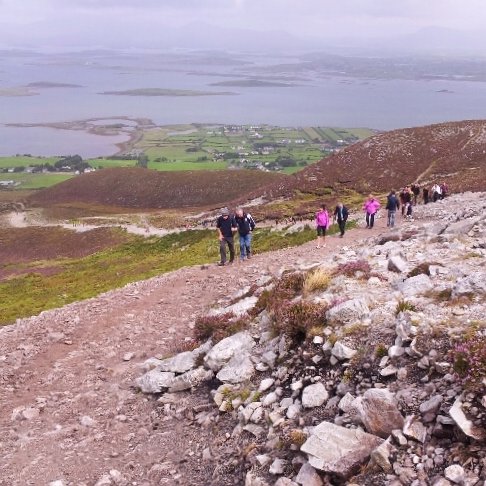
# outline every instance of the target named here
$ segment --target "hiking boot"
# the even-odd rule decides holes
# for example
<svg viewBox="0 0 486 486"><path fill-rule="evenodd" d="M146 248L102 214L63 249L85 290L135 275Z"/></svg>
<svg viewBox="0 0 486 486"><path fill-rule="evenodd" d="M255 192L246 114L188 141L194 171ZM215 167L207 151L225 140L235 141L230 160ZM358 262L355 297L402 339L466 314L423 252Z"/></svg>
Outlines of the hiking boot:
<svg viewBox="0 0 486 486"><path fill-rule="evenodd" d="M225 266L225 262L219 262L218 261L217 266Z"/></svg>

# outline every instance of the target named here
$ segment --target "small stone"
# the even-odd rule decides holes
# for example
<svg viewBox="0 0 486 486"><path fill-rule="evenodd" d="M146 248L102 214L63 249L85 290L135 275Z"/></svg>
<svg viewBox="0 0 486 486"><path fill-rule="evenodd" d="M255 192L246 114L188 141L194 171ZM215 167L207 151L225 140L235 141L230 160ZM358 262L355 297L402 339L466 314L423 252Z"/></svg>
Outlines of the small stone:
<svg viewBox="0 0 486 486"><path fill-rule="evenodd" d="M22 417L26 420L31 420L35 419L39 417L40 411L38 408L28 407L29 408L25 408L22 412Z"/></svg>
<svg viewBox="0 0 486 486"><path fill-rule="evenodd" d="M402 431L405 436L416 440L422 443L426 441L427 430L423 424L419 421L418 421L414 415L406 417L404 425Z"/></svg>
<svg viewBox="0 0 486 486"><path fill-rule="evenodd" d="M95 420L88 416L82 416L80 419L80 424L86 427L91 427L95 425Z"/></svg>
<svg viewBox="0 0 486 486"><path fill-rule="evenodd" d="M123 355L123 361L130 361L135 355L136 354L132 352L128 352Z"/></svg>
<svg viewBox="0 0 486 486"><path fill-rule="evenodd" d="M456 484L462 484L464 483L465 475L465 471L460 465L454 464L445 469L444 473L446 478Z"/></svg>
<svg viewBox="0 0 486 486"><path fill-rule="evenodd" d="M202 460L205 461L211 461L212 459L212 455L209 447L208 447L204 449L202 453Z"/></svg>
<svg viewBox="0 0 486 486"><path fill-rule="evenodd" d="M271 459L271 458L269 455L265 454L260 454L255 457L258 463L263 467L270 463Z"/></svg>
<svg viewBox="0 0 486 486"><path fill-rule="evenodd" d="M405 349L403 347L395 345L392 345L388 350L388 354L390 358L394 358L402 356L405 353Z"/></svg>
<svg viewBox="0 0 486 486"><path fill-rule="evenodd" d="M419 409L422 414L435 413L437 413L439 410L443 400L443 397L440 395L435 395L420 405Z"/></svg>
<svg viewBox="0 0 486 486"><path fill-rule="evenodd" d="M395 375L398 373L398 368L392 365L388 365L380 371L380 375L384 377L387 377Z"/></svg>
<svg viewBox="0 0 486 486"><path fill-rule="evenodd" d="M64 482L65 481L60 480L56 480L51 482L50 481L49 486L66 486Z"/></svg>
<svg viewBox="0 0 486 486"><path fill-rule="evenodd" d="M339 341L337 341L334 345L332 351L332 356L339 360L348 360L354 357L354 356L357 352L357 351L343 344Z"/></svg>
<svg viewBox="0 0 486 486"><path fill-rule="evenodd" d="M314 344L320 345L324 343L324 338L321 336L314 336L313 341Z"/></svg>
<svg viewBox="0 0 486 486"><path fill-rule="evenodd" d="M295 480L297 484L304 486L321 486L324 484L317 472L309 463L305 463L301 468Z"/></svg>
<svg viewBox="0 0 486 486"><path fill-rule="evenodd" d="M288 419L293 420L297 418L300 415L301 409L300 405L296 404L292 404L294 405L289 406L287 410L286 415Z"/></svg>
<svg viewBox="0 0 486 486"><path fill-rule="evenodd" d="M307 386L303 391L302 394L302 405L306 408L314 408L320 406L328 400L329 395L324 385L320 382Z"/></svg>
<svg viewBox="0 0 486 486"><path fill-rule="evenodd" d="M285 468L287 464L287 461L282 459L278 458L274 460L269 469L269 473L273 475L282 475L284 472Z"/></svg>
<svg viewBox="0 0 486 486"><path fill-rule="evenodd" d="M275 380L271 378L268 378L261 381L258 391L259 390L260 392L264 392L266 391L272 387L275 381Z"/></svg>

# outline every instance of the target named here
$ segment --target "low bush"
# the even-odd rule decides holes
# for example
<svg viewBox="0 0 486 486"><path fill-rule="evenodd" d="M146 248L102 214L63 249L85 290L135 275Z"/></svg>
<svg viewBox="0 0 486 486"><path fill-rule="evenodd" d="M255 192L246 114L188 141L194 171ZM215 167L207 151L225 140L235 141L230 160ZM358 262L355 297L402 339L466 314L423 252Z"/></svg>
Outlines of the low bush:
<svg viewBox="0 0 486 486"><path fill-rule="evenodd" d="M399 300L396 307L395 311L395 315L398 316L399 313L409 311L415 312L417 310L415 306L411 303L405 300Z"/></svg>
<svg viewBox="0 0 486 486"><path fill-rule="evenodd" d="M313 271L312 271L305 276L303 287L304 293L310 293L319 290L326 290L331 282L331 276L328 271L321 268L319 268Z"/></svg>
<svg viewBox="0 0 486 486"><path fill-rule="evenodd" d="M244 329L246 324L245 320L236 316L232 311L225 314L200 316L196 320L194 330L194 337L196 341L203 342L211 338L212 338L213 342L218 342L223 339Z"/></svg>
<svg viewBox="0 0 486 486"><path fill-rule="evenodd" d="M371 268L368 262L364 260L356 260L348 262L341 264L340 263L335 271L336 274L340 275L344 275L348 277L357 277L365 279L369 278L371 274Z"/></svg>
<svg viewBox="0 0 486 486"><path fill-rule="evenodd" d="M418 275L423 274L430 276L430 266L436 264L432 263L424 262L422 263L421 263L415 267L408 273L408 277L413 277Z"/></svg>
<svg viewBox="0 0 486 486"><path fill-rule="evenodd" d="M284 334L296 341L303 341L311 329L317 326L322 326L325 322L325 314L327 307L320 304L302 301L295 303L284 301L278 307L273 310L274 322L274 330L278 333Z"/></svg>
<svg viewBox="0 0 486 486"><path fill-rule="evenodd" d="M476 331L472 336L468 336L461 342L455 345L450 352L454 371L467 388L478 391L486 389L486 331Z"/></svg>

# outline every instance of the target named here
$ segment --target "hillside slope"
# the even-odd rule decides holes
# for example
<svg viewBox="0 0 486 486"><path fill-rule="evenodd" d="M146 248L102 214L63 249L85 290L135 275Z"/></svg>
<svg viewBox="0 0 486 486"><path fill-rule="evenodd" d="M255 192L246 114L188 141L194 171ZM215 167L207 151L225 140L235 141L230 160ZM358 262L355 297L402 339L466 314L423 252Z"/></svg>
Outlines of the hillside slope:
<svg viewBox="0 0 486 486"><path fill-rule="evenodd" d="M326 187L346 187L362 192L374 191L383 192L415 182L426 184L445 181L456 192L467 190L486 190L486 120L477 120L446 123L421 127L397 130L377 135L355 144L339 153L329 157L284 180L279 181L267 189L267 197L292 196L296 191L321 194Z"/></svg>
<svg viewBox="0 0 486 486"><path fill-rule="evenodd" d="M214 205L221 205L247 194L256 189L286 178L280 174L241 170L227 171L167 172L162 172L139 168L113 168L82 175L36 193L29 198L28 202L33 205L44 206L71 203L80 203L131 208L169 208L202 207Z"/></svg>

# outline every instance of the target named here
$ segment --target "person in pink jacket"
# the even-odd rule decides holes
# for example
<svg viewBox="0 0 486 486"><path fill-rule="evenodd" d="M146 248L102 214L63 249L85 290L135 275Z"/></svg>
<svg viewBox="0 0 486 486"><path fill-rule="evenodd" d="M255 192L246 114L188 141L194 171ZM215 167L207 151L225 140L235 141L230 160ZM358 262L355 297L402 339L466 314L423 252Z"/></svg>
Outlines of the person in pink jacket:
<svg viewBox="0 0 486 486"><path fill-rule="evenodd" d="M315 220L316 224L317 234L317 248L323 247L325 246L325 238L327 230L330 226L331 222L328 211L327 210L326 205L322 204L320 210L316 214Z"/></svg>
<svg viewBox="0 0 486 486"><path fill-rule="evenodd" d="M363 210L365 211L366 215L366 221L367 225L366 227L370 229L373 228L375 216L380 208L380 202L376 199L370 194L368 198L365 202L363 206Z"/></svg>

